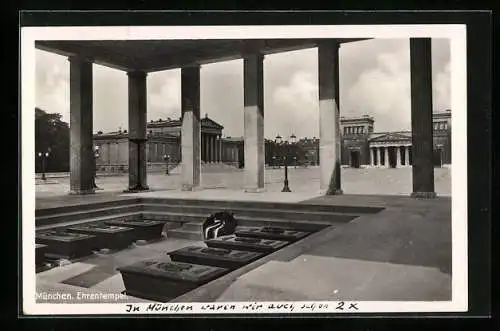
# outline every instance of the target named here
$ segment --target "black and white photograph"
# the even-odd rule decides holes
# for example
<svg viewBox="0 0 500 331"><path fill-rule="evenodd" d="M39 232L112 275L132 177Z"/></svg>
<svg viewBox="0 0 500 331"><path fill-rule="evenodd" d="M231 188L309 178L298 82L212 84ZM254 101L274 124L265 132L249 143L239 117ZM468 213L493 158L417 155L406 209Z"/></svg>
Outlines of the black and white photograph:
<svg viewBox="0 0 500 331"><path fill-rule="evenodd" d="M21 28L22 172L23 201L22 222L22 276L23 310L25 314L165 314L431 312L463 312L467 310L467 105L466 30L464 25L427 25L215 26L53 26Z"/></svg>

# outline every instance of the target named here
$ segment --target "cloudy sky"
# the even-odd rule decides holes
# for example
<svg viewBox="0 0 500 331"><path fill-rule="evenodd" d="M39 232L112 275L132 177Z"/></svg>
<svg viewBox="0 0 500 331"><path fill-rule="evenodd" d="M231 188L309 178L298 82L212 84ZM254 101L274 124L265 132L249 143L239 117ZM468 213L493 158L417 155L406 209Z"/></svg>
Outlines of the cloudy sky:
<svg viewBox="0 0 500 331"><path fill-rule="evenodd" d="M340 50L340 95L341 115L346 116L371 115L375 117L375 131L387 131L406 130L410 129L410 94L409 39L377 39L343 44ZM319 136L317 48L270 55L264 59L265 99L265 136L270 139L277 135L288 136L294 133L299 137ZM243 60L238 60L201 66L201 112L223 125L225 136L243 136ZM127 75L123 72L94 64L94 131L114 131L120 127L126 129L128 125L127 112ZM37 50L36 55L36 106L48 112L62 114L64 121L69 122L69 63L65 57ZM180 117L180 69L148 74L148 121L166 117L176 118ZM433 90L434 110L450 109L450 45L448 39L432 39Z"/></svg>

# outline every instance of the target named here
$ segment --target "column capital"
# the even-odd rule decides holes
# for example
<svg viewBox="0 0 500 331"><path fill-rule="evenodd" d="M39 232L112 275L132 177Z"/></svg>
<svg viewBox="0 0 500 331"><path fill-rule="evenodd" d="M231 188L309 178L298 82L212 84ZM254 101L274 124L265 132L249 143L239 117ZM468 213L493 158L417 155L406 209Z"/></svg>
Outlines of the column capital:
<svg viewBox="0 0 500 331"><path fill-rule="evenodd" d="M264 58L264 54L262 54L261 50L263 42L255 40L251 40L249 41L245 41L240 52L243 58L248 58L254 56L261 57L262 59Z"/></svg>
<svg viewBox="0 0 500 331"><path fill-rule="evenodd" d="M127 76L128 76L132 78L143 78L147 77L147 73L145 71L135 70L130 70L132 71L127 71Z"/></svg>
<svg viewBox="0 0 500 331"><path fill-rule="evenodd" d="M336 40L338 39L328 38L326 39L321 39L316 42L317 46L320 47L331 47L338 50L341 46L341 43Z"/></svg>
<svg viewBox="0 0 500 331"><path fill-rule="evenodd" d="M94 61L95 60L90 57L89 57L81 55L69 55L67 59L71 64L71 62L82 63L93 63Z"/></svg>
<svg viewBox="0 0 500 331"><path fill-rule="evenodd" d="M190 64L183 65L181 69L187 69L189 68L194 69L198 69L202 66L201 65L200 63L188 63Z"/></svg>

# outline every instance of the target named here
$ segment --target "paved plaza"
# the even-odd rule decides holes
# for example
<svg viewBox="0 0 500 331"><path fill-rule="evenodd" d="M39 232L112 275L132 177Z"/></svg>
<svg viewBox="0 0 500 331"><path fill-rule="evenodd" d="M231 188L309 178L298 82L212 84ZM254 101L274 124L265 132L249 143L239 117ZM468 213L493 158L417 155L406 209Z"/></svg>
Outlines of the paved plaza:
<svg viewBox="0 0 500 331"><path fill-rule="evenodd" d="M83 201L90 202L136 196L141 197L213 199L290 202L335 205L353 205L383 207L382 212L362 216L347 224L325 229L294 247L264 259L251 269L223 277L175 299L176 302L302 300L374 300L379 301L408 300L412 301L447 300L451 299L451 170L447 168L435 168L435 185L438 199L422 200L411 198L411 168L386 169L374 168L342 168L343 196L319 196L319 168L290 168L289 175L291 193L281 193L284 169L266 169L265 176L266 190L262 193L243 193L244 171L208 172L202 173L202 186L205 190L193 192L180 191L180 176L175 173L168 176L163 173L147 174L151 192L122 194L128 183L128 176L98 176L96 183L102 189L93 196L68 196L69 180L67 176L50 176L45 182L36 178L37 208ZM122 279L116 268L169 250L203 243L170 238L151 245L124 250L107 256L99 256L37 274L37 291L59 291L74 293L120 292L124 287ZM125 297L121 302L135 300ZM290 275L284 281L282 274Z"/></svg>
<svg viewBox="0 0 500 331"><path fill-rule="evenodd" d="M410 195L412 188L412 171L410 167L404 168L385 169L381 168L343 168L341 172L342 180L342 189L345 194L390 195ZM290 189L295 193L308 193L313 195L319 195L320 167L300 168L290 167L289 172ZM244 184L244 174L242 169L237 171L207 172L202 173L202 187L206 189L220 189L243 190ZM36 198L40 198L66 195L69 190L69 177L49 177L46 182L40 179L36 179ZM180 175L175 173L167 176L163 173L149 173L148 178L148 184L151 191L180 190ZM121 193L128 187L128 174L119 176L98 176L96 183L102 190L98 194L114 194ZM434 172L435 180L435 190L438 196L451 196L451 168L436 168ZM267 168L265 172L265 188L267 192L280 192L283 186L284 170Z"/></svg>

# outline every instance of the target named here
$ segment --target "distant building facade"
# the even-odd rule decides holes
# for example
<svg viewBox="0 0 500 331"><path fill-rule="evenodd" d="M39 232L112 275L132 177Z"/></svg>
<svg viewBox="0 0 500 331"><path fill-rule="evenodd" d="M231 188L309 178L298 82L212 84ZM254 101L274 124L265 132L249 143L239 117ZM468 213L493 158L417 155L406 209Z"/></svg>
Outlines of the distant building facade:
<svg viewBox="0 0 500 331"><path fill-rule="evenodd" d="M408 166L412 166L412 131L383 132L374 132L374 118L370 116L365 115L361 117L341 118L342 147L341 160L342 165L352 167L368 166L375 167L389 167L394 168ZM451 111L447 110L442 112L434 112L433 117L433 161L435 166L440 166L451 164Z"/></svg>
<svg viewBox="0 0 500 331"><path fill-rule="evenodd" d="M168 157L169 168L177 166L181 159L181 120L168 118L164 120L161 119L147 123L147 144L146 153L148 170L164 170L167 163L166 157ZM242 156L242 138L222 137L223 126L212 120L206 115L201 121L201 157L202 163L225 163L239 168ZM127 130L119 130L115 132L102 133L101 131L94 135L94 145L99 148L99 156L96 162L99 171L108 172L128 172L128 156L129 146Z"/></svg>
<svg viewBox="0 0 500 331"><path fill-rule="evenodd" d="M382 132L375 132L375 119L367 114L360 117L341 117L341 165L349 167L389 167L393 168L411 166L412 162L412 138L411 131ZM166 165L165 155L171 168L175 166L181 161L181 120L163 119L147 123L147 147L146 151L148 170L155 170L165 169ZM223 126L205 116L201 121L201 158L202 164L223 163L239 168L244 168L244 149L242 137L222 137ZM99 147L99 157L97 161L98 170L109 172L128 172L128 135L126 130L114 132L104 133L100 132L94 135L94 144ZM434 165L439 166L451 164L451 110L440 112L434 112L433 117L433 131ZM319 139L315 137L298 139L295 162L300 164L319 165L320 161L319 145ZM267 165L276 165L276 148L271 140L265 140L265 157Z"/></svg>

